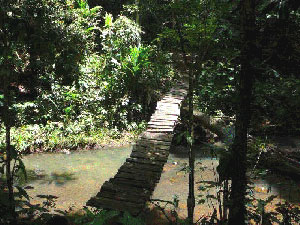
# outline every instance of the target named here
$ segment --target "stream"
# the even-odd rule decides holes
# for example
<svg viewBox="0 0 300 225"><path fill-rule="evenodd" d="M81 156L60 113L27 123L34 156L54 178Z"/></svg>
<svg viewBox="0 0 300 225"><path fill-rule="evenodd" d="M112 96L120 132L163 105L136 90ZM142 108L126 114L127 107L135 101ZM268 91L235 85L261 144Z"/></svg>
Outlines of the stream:
<svg viewBox="0 0 300 225"><path fill-rule="evenodd" d="M34 154L23 157L23 161L26 167L28 175L28 182L24 185L34 187L26 191L32 198L30 203L34 204L40 203L44 200L35 196L40 195L53 195L59 197L56 201L56 209L63 210L67 210L71 208L74 210L81 209L90 198L98 193L102 184L117 173L118 168L122 165L131 152L131 146L119 148L71 152L70 154L57 153L59 154ZM187 217L186 201L188 194L188 175L184 169L188 162L188 154L184 149L177 151L176 149L171 152L167 163L165 164L161 178L153 194L152 198L172 201L173 197L177 194L179 201L178 215L183 217ZM291 182L290 179L275 175L270 174L261 179L252 180L253 184L253 193L255 197L264 199L273 194L278 196L273 200L274 204L284 200L299 204L300 196L300 183ZM203 153L200 147L196 147L196 172L195 177L196 183L200 181L216 181L217 174L216 169L218 162L216 158L209 157L207 153ZM202 198L206 199L204 203L196 206L195 211L196 218L204 214L206 215L213 212L213 208L217 206L215 200L205 197L208 195L213 195L217 192L216 188L200 191L197 187L204 185L197 183L195 192L196 196L203 195Z"/></svg>

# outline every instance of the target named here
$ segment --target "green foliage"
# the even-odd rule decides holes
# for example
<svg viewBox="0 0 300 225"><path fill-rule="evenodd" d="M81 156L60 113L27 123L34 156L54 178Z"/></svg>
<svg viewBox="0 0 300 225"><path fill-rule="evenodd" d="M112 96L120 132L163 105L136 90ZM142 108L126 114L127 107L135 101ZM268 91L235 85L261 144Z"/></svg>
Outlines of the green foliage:
<svg viewBox="0 0 300 225"><path fill-rule="evenodd" d="M91 223L88 224L93 225L104 225L108 222L107 221L119 215L121 213L117 211L109 211L101 210L100 212L96 214Z"/></svg>
<svg viewBox="0 0 300 225"><path fill-rule="evenodd" d="M131 132L122 133L118 130L96 127L92 127L94 119L83 117L79 120L65 124L62 122L49 122L45 125L24 125L18 128L13 128L11 132L12 139L11 142L15 145L18 161L19 154L44 151L52 151L66 149L74 149L104 145L121 145L134 139L144 130L144 126L140 125L142 127L134 127ZM5 132L0 132L0 146L5 146ZM91 126L88 126L90 122Z"/></svg>
<svg viewBox="0 0 300 225"><path fill-rule="evenodd" d="M13 220L14 216L7 210L10 206L10 199L8 190L7 179L7 163L8 159L7 154L8 156L7 150L4 144L0 142L0 200L1 198L0 205L0 212L1 214L0 223L6 224ZM9 155L10 153L10 161L13 165L10 169L10 175L12 180L16 179L17 174L21 174L27 180L27 174L23 163L20 154L16 151L15 146L11 145ZM13 194L15 207L22 207L24 197L28 201L30 200L28 195L25 189L21 187L16 185L15 187L16 189Z"/></svg>
<svg viewBox="0 0 300 225"><path fill-rule="evenodd" d="M133 120L136 122L144 120L151 110L151 105L158 99L158 90L160 90L166 85L167 81L172 75L169 67L165 64L168 59L166 55L160 53L155 46L145 46L141 44L141 29L132 21L124 16L120 16L114 22L111 15L107 14L105 17L105 25L102 31L101 36L102 54L99 58L100 62L97 63L98 68L94 69L98 78L97 83L102 89L102 93L103 99L101 103L104 108L102 114L105 113L105 117L111 127L128 128Z"/></svg>
<svg viewBox="0 0 300 225"><path fill-rule="evenodd" d="M255 86L256 99L254 107L255 109L252 123L254 128L261 133L268 133L272 132L283 133L280 131L284 131L286 133L292 133L299 132L299 119L300 102L298 97L300 88L300 80L294 77L287 78L280 75L281 76L276 77L276 74L272 73L272 77L269 78L266 83L257 82Z"/></svg>
<svg viewBox="0 0 300 225"><path fill-rule="evenodd" d="M14 121L18 126L25 122L30 123L39 123L42 119L38 119L46 114L39 105L32 101L35 98L42 95L50 89L53 84L60 85L71 84L75 84L80 73L79 68L79 64L88 53L92 51L95 47L94 41L96 33L99 14L99 8L95 8L90 10L86 8L74 8L73 4L58 0L44 1L37 2L30 0L23 0L19 2L13 1L8 1L1 7L0 14L4 16L1 22L3 28L0 33L1 37L1 53L0 67L2 71L0 78L0 83L1 92L5 87L2 85L13 84L14 88L10 90L12 107L17 112L24 114L10 119L10 121ZM1 121L5 115L1 114Z"/></svg>
<svg viewBox="0 0 300 225"><path fill-rule="evenodd" d="M224 58L224 62L216 62L211 60L205 63L202 70L198 76L196 76L196 79L198 90L196 90L196 100L200 109L210 115L215 115L217 110L221 110L226 115L232 116L234 113L236 101L235 94L235 78L237 74L237 69L227 58L226 62Z"/></svg>
<svg viewBox="0 0 300 225"><path fill-rule="evenodd" d="M137 217L133 217L130 213L126 212L125 212L121 220L119 221L124 225L144 225L145 223L141 218Z"/></svg>
<svg viewBox="0 0 300 225"><path fill-rule="evenodd" d="M98 210L92 211L85 207L84 209L85 213L83 216L79 216L73 221L77 224L101 225L103 225L108 224L112 219L119 222L123 225L141 225L145 224L145 223L142 218L138 217L133 217L130 213L126 212L125 211L122 215L119 211L107 210Z"/></svg>

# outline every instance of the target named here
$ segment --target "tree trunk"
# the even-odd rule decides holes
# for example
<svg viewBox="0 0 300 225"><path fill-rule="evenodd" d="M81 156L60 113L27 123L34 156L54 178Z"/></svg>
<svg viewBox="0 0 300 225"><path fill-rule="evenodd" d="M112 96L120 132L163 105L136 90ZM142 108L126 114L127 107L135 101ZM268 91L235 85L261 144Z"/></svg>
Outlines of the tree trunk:
<svg viewBox="0 0 300 225"><path fill-rule="evenodd" d="M8 211L10 215L11 215L13 219L15 216L15 206L14 201L13 184L13 180L11 168L11 147L10 138L11 140L10 133L11 128L10 107L11 103L10 102L10 92L9 87L10 83L9 80L9 76L7 76L3 79L5 79L4 90L4 122L6 130L6 161L5 159L6 180L8 191L9 204Z"/></svg>
<svg viewBox="0 0 300 225"><path fill-rule="evenodd" d="M189 169L190 167L189 174L189 193L187 201L188 217L189 224L192 225L193 223L194 210L195 206L194 184L194 171L195 155L194 151L192 147L193 135L193 94L194 88L193 84L194 80L193 67L193 59L192 57L192 62L189 67L189 65L187 55L184 46L184 41L179 24L176 22L176 26L177 30L180 40L180 47L182 52L185 70L186 71L188 71L189 91L188 89L189 109L188 130L189 140L187 140L189 147Z"/></svg>
<svg viewBox="0 0 300 225"><path fill-rule="evenodd" d="M140 0L135 0L135 4L137 8L136 17L136 24L141 25L140 23L140 19L139 6Z"/></svg>
<svg viewBox="0 0 300 225"><path fill-rule="evenodd" d="M193 147L193 88L194 90L193 84L194 78L193 80L194 73L193 75L193 71L190 67L189 76L189 90L188 94L189 102L189 118L188 123L189 121L188 128L189 140L186 142L188 142L189 150L189 169L190 167L189 174L189 193L187 201L188 214L189 224L191 225L193 224L193 220L195 204L194 183L194 171L195 157L195 153Z"/></svg>
<svg viewBox="0 0 300 225"><path fill-rule="evenodd" d="M235 125L236 133L232 147L233 160L232 164L234 167L232 176L232 180L230 200L229 220L228 223L230 225L245 224L246 215L245 200L247 180L246 175L247 132L250 121L251 114L250 105L251 103L252 89L255 71L254 66L255 60L253 59L257 58L257 53L255 43L256 38L255 35L255 0L245 0L241 1L240 18L241 51L241 69L238 81L238 85L239 103L236 115L236 123Z"/></svg>

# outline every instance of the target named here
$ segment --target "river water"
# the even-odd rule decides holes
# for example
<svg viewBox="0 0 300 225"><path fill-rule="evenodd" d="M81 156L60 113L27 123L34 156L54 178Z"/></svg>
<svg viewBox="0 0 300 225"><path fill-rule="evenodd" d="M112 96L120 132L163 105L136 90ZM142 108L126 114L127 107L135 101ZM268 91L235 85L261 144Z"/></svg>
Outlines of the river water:
<svg viewBox="0 0 300 225"><path fill-rule="evenodd" d="M69 154L57 153L59 154L34 154L25 156L23 160L27 170L29 179L26 185L34 187L27 192L32 198L31 202L34 204L41 203L43 200L35 196L40 195L53 195L58 197L56 204L56 208L62 210L68 210L71 206L74 210L81 209L92 196L95 196L104 182L115 175L118 169L124 162L131 152L131 146L119 148L72 152ZM171 151L168 161L165 165L161 178L153 194L152 199L172 200L177 194L179 201L178 215L184 218L187 214L186 201L188 194L188 175L184 169L188 162L188 155L186 151L181 149L180 151ZM299 204L300 200L299 184L292 182L288 179L274 175L269 175L264 179L253 180L254 186L253 193L255 197L264 199L272 194L279 195L273 202L277 203L281 201L288 200ZM196 147L196 171L195 182L208 181L216 181L217 178L216 167L218 163L217 159L210 157L201 150L201 147ZM217 206L216 201L205 196L210 195L215 195L218 189L214 188L201 191L197 188L204 185L197 182L195 194L198 200L202 198L206 199L204 204L197 205L195 211L196 218L202 215L206 215L213 212L213 208Z"/></svg>

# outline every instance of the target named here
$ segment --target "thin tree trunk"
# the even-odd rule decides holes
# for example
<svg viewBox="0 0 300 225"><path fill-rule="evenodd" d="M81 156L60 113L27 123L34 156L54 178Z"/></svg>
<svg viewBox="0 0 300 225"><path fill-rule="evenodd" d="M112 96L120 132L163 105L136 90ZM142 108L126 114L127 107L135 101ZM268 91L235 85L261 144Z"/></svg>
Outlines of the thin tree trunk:
<svg viewBox="0 0 300 225"><path fill-rule="evenodd" d="M255 0L245 0L241 2L240 20L241 28L241 69L238 84L239 103L236 115L236 121L235 128L236 132L232 147L233 155L233 160L232 164L234 167L232 176L232 180L230 200L229 220L228 223L230 225L245 224L246 216L245 198L247 181L246 174L247 133L248 128L251 116L251 108L250 110L253 83L255 71L254 66L254 60L256 57L255 34Z"/></svg>
<svg viewBox="0 0 300 225"><path fill-rule="evenodd" d="M135 4L137 8L136 17L136 24L141 25L140 22L139 6L140 1L141 0L135 0Z"/></svg>
<svg viewBox="0 0 300 225"><path fill-rule="evenodd" d="M190 137L190 141L188 141L189 149L189 193L187 201L187 205L188 215L189 224L192 225L193 223L194 211L195 205L194 184L194 169L195 155L194 151L192 147L193 133L193 94L194 88L193 84L194 80L194 76L192 67L193 67L193 62L191 64L190 68L187 57L184 46L184 40L181 31L180 27L177 21L176 22L176 26L177 30L180 40L180 46L183 56L184 64L186 72L188 69L189 78L188 76L189 84L188 96L189 102L189 113L188 130L188 134ZM194 58L190 59L193 61L193 59Z"/></svg>
<svg viewBox="0 0 300 225"><path fill-rule="evenodd" d="M10 134L11 126L10 119L11 121L10 114L10 95L9 86L10 82L8 77L6 77L4 87L4 120L6 131L6 158L5 162L6 166L6 181L8 190L9 206L8 211L10 215L14 218L15 216L15 206L14 202L13 183L13 179L11 169L11 145L10 141L11 139Z"/></svg>
<svg viewBox="0 0 300 225"><path fill-rule="evenodd" d="M188 95L189 99L189 118L188 131L190 138L189 142L188 140L189 150L189 193L187 201L189 224L192 225L193 223L194 212L195 204L194 183L194 171L195 157L195 153L193 147L193 96L193 88L194 90L193 83L194 79L193 78L194 75L192 70L190 70L189 73L189 91Z"/></svg>

